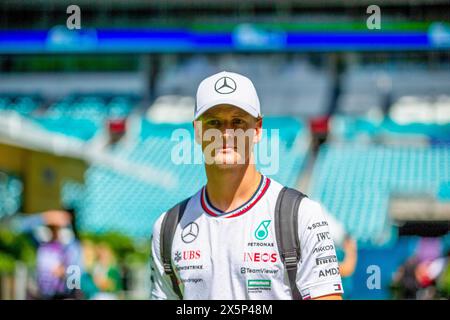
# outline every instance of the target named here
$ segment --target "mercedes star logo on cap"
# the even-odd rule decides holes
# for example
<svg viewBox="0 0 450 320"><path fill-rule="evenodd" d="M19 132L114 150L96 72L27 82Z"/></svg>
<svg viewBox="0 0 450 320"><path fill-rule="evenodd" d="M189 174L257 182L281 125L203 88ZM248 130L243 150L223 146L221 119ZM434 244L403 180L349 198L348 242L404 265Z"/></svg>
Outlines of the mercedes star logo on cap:
<svg viewBox="0 0 450 320"><path fill-rule="evenodd" d="M216 92L223 94L228 94L234 92L236 89L236 84L234 80L232 78L228 77L225 76L217 80L215 84L215 88Z"/></svg>
<svg viewBox="0 0 450 320"><path fill-rule="evenodd" d="M194 222L193 222L189 224L182 230L181 237L184 243L190 243L194 241L197 237L199 232L199 228L197 224Z"/></svg>

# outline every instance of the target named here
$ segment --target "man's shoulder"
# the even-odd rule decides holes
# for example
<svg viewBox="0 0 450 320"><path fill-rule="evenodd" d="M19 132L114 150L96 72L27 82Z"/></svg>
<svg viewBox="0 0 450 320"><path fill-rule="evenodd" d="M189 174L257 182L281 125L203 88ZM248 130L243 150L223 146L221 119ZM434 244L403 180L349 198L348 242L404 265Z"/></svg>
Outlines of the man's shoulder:
<svg viewBox="0 0 450 320"><path fill-rule="evenodd" d="M201 194L202 188L201 189L191 196L188 197L180 201L169 208L160 215L155 222L153 230L159 232L160 229L164 218L171 209L185 201L188 201L185 210L186 211L190 210L195 203L199 203L200 202L195 200L199 198Z"/></svg>
<svg viewBox="0 0 450 320"><path fill-rule="evenodd" d="M304 197L300 205L300 210L301 210L308 213L309 214L317 215L318 214L322 214L322 206L319 202L312 199L308 197Z"/></svg>
<svg viewBox="0 0 450 320"><path fill-rule="evenodd" d="M278 197L280 193L283 188L288 187L273 179L269 179L271 180L270 187L271 185L271 191L274 196ZM311 205L318 204L317 202L313 201L308 198L308 194L302 190L298 190L297 188L293 188L291 187L289 188L297 191L305 195L304 199L302 200L302 204L306 202L307 203L302 206L310 207Z"/></svg>
<svg viewBox="0 0 450 320"><path fill-rule="evenodd" d="M319 202L306 197L302 201L299 208L299 217L298 221L299 225L299 229L301 232L306 231L310 232L313 231L317 231L325 230L324 228L328 229L329 223L327 217L324 212L323 206Z"/></svg>
<svg viewBox="0 0 450 320"><path fill-rule="evenodd" d="M318 202L308 197L308 194L302 190L299 190L295 188L291 188L296 190L306 196L302 198L300 203L299 210L299 216L307 219L318 218L322 217L323 215L322 205ZM272 181L276 183L274 183L274 191L278 198L278 196L281 190L284 186L276 181Z"/></svg>

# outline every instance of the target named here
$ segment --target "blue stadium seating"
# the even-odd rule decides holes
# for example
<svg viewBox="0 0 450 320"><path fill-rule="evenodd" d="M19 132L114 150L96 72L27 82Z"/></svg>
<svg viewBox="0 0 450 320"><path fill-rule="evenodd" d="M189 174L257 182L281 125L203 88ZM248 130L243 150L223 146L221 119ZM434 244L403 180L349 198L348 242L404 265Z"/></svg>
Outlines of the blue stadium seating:
<svg viewBox="0 0 450 320"><path fill-rule="evenodd" d="M106 98L101 96L69 96L49 106L45 113L38 117L34 117L34 120L48 130L57 133L59 133L86 141L92 138L102 128L107 118L125 117L130 113L133 107L133 103L131 99L126 97L115 97L108 103Z"/></svg>
<svg viewBox="0 0 450 320"><path fill-rule="evenodd" d="M22 205L23 189L23 184L20 179L14 176L7 174L3 172L0 172L0 218L16 213Z"/></svg>
<svg viewBox="0 0 450 320"><path fill-rule="evenodd" d="M442 201L450 201L450 181L446 181L442 182L439 188L438 195L438 199Z"/></svg>
<svg viewBox="0 0 450 320"><path fill-rule="evenodd" d="M335 115L333 120L336 126L334 127L333 132L336 136L336 137L344 139L347 141L352 141L358 138L362 135L373 138L377 136L384 135L399 137L410 135L421 135L432 140L450 142L450 123L440 124L413 123L405 125L396 123L394 120L388 117L379 120L372 119L365 117L358 117L339 114L341 115Z"/></svg>
<svg viewBox="0 0 450 320"><path fill-rule="evenodd" d="M41 108L40 112L35 112L42 106L39 97L31 95L0 95L0 111L12 111L30 119L47 130L53 132L80 139L86 141L94 137L101 129L107 119L122 118L127 117L131 112L134 107L136 97L130 96L116 96L112 97L107 95L83 95L76 94L66 97L52 104L47 109Z"/></svg>
<svg viewBox="0 0 450 320"><path fill-rule="evenodd" d="M362 243L378 245L391 241L393 235L391 222L388 216L389 196L394 193L411 194L428 194L437 197L441 183L450 181L450 148L445 146L417 147L399 146L367 145L351 143L325 145L321 148L313 174L312 197L322 202L328 210L340 220L351 234Z"/></svg>
<svg viewBox="0 0 450 320"><path fill-rule="evenodd" d="M0 112L5 111L12 111L17 113L23 116L27 116L33 113L39 108L40 104L40 100L38 96L34 95L26 95L4 94L0 94Z"/></svg>

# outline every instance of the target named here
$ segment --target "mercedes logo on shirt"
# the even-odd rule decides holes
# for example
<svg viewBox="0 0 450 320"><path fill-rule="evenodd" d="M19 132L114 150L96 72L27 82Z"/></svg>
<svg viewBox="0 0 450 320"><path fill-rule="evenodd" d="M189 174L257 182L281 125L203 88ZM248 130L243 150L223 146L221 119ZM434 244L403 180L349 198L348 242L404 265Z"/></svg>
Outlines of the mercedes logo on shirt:
<svg viewBox="0 0 450 320"><path fill-rule="evenodd" d="M183 242L186 243L190 243L194 241L197 237L199 232L199 228L197 224L194 222L193 222L189 224L182 230L181 237Z"/></svg>
<svg viewBox="0 0 450 320"><path fill-rule="evenodd" d="M228 94L234 92L236 89L236 84L234 80L232 78L228 77L225 76L216 81L215 86L215 91L221 94Z"/></svg>

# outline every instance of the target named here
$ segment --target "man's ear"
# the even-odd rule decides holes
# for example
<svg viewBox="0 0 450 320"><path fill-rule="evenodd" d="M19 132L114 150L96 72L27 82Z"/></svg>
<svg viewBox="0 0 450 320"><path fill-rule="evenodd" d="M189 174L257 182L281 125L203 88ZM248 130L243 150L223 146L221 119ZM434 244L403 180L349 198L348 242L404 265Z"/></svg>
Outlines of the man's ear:
<svg viewBox="0 0 450 320"><path fill-rule="evenodd" d="M202 145L202 122L199 120L194 120L193 122L194 132L194 137L197 144Z"/></svg>
<svg viewBox="0 0 450 320"><path fill-rule="evenodd" d="M254 142L255 143L259 143L261 141L262 137L262 117L259 117L256 121L255 131Z"/></svg>

